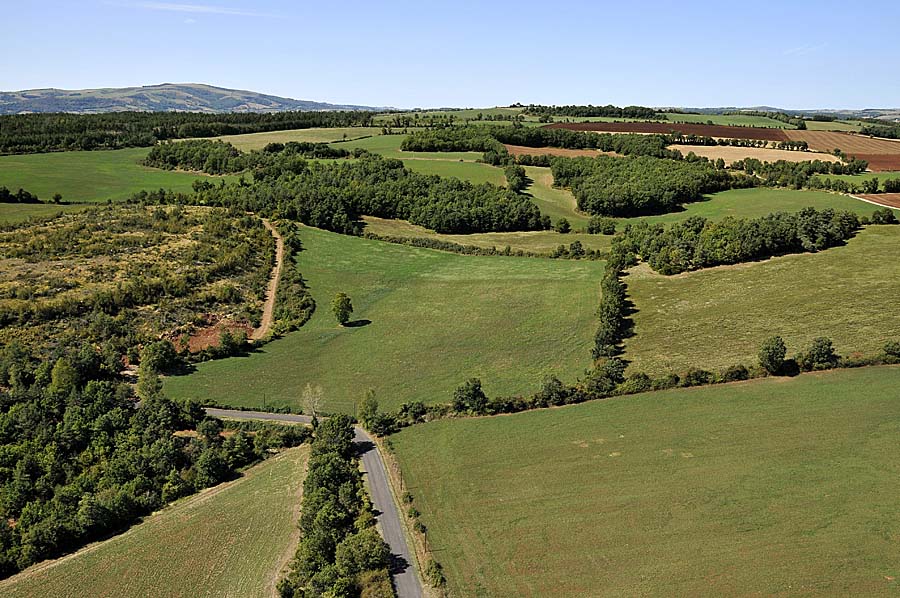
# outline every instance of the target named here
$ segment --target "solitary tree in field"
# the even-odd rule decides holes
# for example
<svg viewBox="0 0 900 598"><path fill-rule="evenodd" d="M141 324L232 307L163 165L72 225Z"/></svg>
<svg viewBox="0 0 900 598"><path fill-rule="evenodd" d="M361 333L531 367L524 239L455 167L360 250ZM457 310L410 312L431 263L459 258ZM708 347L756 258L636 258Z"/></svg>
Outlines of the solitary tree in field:
<svg viewBox="0 0 900 598"><path fill-rule="evenodd" d="M777 374L783 367L786 354L786 346L783 340L780 336L773 336L765 341L761 347L759 353L759 361L761 366L770 374Z"/></svg>
<svg viewBox="0 0 900 598"><path fill-rule="evenodd" d="M324 399L324 392L321 386L317 386L313 387L310 383L307 383L303 391L302 396L303 410L305 414L315 418Z"/></svg>
<svg viewBox="0 0 900 598"><path fill-rule="evenodd" d="M348 295L340 291L335 297L332 302L331 308L333 313L339 324L346 325L353 311L351 300Z"/></svg>

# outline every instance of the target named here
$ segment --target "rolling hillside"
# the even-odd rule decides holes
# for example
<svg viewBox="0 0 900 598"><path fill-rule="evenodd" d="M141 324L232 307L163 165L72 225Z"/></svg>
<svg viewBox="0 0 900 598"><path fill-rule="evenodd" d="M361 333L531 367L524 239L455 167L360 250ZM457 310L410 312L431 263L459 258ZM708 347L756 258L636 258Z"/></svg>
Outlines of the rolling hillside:
<svg viewBox="0 0 900 598"><path fill-rule="evenodd" d="M227 89L203 84L165 84L138 87L91 89L80 90L40 89L6 92L0 92L0 114L11 114L31 112L56 112L89 113L132 111L186 111L211 113L234 112L263 112L339 110L377 110L372 107L334 104L286 98L249 91Z"/></svg>

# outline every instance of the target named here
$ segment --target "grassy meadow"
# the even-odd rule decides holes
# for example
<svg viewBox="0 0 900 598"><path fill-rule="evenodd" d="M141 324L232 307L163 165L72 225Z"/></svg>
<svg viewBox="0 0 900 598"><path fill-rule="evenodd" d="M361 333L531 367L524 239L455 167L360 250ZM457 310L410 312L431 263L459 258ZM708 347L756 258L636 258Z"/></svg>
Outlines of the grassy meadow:
<svg viewBox="0 0 900 598"><path fill-rule="evenodd" d="M285 143L293 141L298 142L327 143L376 135L380 135L381 127L347 127L345 128L314 128L265 132L223 136L215 138L230 143L242 151L261 149L270 143Z"/></svg>
<svg viewBox="0 0 900 598"><path fill-rule="evenodd" d="M428 238L465 245L502 250L508 246L514 251L521 251L540 253L550 253L562 244L567 246L577 240L587 249L606 251L611 247L611 236L595 235L574 232L562 234L553 230L539 231L460 234L442 234L402 220L393 220L370 217L363 217L366 224L365 231L384 236L393 236L409 238Z"/></svg>
<svg viewBox="0 0 900 598"><path fill-rule="evenodd" d="M0 583L0 594L8 598L136 598L150 596L185 597L272 596L281 570L296 548L298 530L296 526L308 449L301 447L286 451L248 470L237 480L220 485L179 501L150 516L124 533L57 560L44 562Z"/></svg>
<svg viewBox="0 0 900 598"><path fill-rule="evenodd" d="M897 596L900 573L897 544L896 485L900 464L896 440L900 427L900 367L836 371L702 388L673 390L498 417L439 421L410 428L390 437L436 557L443 565L452 594L460 596Z"/></svg>
<svg viewBox="0 0 900 598"><path fill-rule="evenodd" d="M635 336L625 342L625 358L631 362L630 370L658 374L671 370L682 374L689 366L720 370L737 363L748 365L756 363L759 346L769 336L780 334L788 345L789 355L806 349L815 337L830 336L839 354L879 352L887 340L900 340L900 312L896 310L900 287L900 263L896 258L900 237L900 226L868 226L845 245L814 254L789 255L758 262L713 268L672 276L661 276L643 265L634 268L624 280L637 311L633 316Z"/></svg>
<svg viewBox="0 0 900 598"><path fill-rule="evenodd" d="M808 120L806 122L807 130L816 131L832 131L855 132L859 132L864 124L859 121L842 121L824 122Z"/></svg>
<svg viewBox="0 0 900 598"><path fill-rule="evenodd" d="M571 382L589 366L603 262L550 260L537 258L474 257L362 239L306 228L300 233L305 249L298 257L299 269L307 280L317 304L316 313L302 329L266 345L253 355L200 364L194 374L166 379L165 390L172 397L207 399L219 404L248 407L275 406L302 408L301 393L306 384L321 385L326 395L323 411L353 413L356 401L370 388L374 389L383 408L392 409L407 401L442 402L450 400L453 390L469 377L480 377L490 395L521 393L535 390L546 375L553 374ZM339 327L330 311L330 301L338 291L346 292L353 300L355 327Z"/></svg>
<svg viewBox="0 0 900 598"><path fill-rule="evenodd" d="M121 150L61 152L38 154L0 156L0 186L5 186L13 190L23 188L35 194L44 201L50 200L55 193L60 193L66 202L100 202L108 200L123 200L139 190L166 188L190 193L193 181L199 178L221 178L182 172L168 171L142 166L141 162L149 152L149 148L130 148ZM224 177L228 180L237 180L237 177Z"/></svg>

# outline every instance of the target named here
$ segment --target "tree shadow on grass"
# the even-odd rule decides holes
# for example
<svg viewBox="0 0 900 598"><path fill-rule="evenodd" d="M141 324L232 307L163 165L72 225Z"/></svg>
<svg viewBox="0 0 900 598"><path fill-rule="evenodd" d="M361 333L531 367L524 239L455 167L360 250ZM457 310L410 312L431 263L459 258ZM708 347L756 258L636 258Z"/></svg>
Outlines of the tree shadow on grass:
<svg viewBox="0 0 900 598"><path fill-rule="evenodd" d="M371 320L365 319L356 320L347 322L343 326L347 328L354 328L367 326L371 324Z"/></svg>

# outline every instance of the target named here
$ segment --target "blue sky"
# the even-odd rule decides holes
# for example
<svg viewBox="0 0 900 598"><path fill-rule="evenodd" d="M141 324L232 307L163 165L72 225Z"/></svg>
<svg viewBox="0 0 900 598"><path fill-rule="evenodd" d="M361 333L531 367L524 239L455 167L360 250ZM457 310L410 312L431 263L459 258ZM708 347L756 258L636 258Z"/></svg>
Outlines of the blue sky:
<svg viewBox="0 0 900 598"><path fill-rule="evenodd" d="M2 0L4 56L0 61L0 89L120 87L167 82L200 82L309 100L407 107L466 106L480 107L522 102L710 106L767 104L787 108L900 107L900 2L894 0L848 2L795 0L746 2L586 1L389 2L244 0L178 0L171 2L116 0L26 1Z"/></svg>

